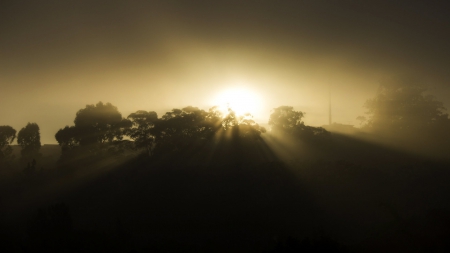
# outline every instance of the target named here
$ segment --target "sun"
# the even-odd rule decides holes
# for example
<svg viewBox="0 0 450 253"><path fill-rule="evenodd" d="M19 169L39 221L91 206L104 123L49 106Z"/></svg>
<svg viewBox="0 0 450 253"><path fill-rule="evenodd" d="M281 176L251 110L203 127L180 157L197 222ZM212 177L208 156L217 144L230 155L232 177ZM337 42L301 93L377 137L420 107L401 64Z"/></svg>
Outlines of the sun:
<svg viewBox="0 0 450 253"><path fill-rule="evenodd" d="M253 115L259 111L261 107L262 102L258 94L248 89L244 88L236 87L238 88L231 88L224 90L218 94L214 101L214 102L225 115L228 113L228 108L232 109L236 114L236 115L241 116L247 113L249 113Z"/></svg>

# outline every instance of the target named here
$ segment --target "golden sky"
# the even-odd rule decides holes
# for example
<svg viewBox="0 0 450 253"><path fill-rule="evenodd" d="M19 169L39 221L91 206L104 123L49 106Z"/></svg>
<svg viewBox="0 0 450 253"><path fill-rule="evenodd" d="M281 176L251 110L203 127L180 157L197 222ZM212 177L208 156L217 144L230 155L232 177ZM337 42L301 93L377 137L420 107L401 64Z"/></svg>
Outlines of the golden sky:
<svg viewBox="0 0 450 253"><path fill-rule="evenodd" d="M357 124L356 117L364 113L363 101L374 96L380 81L386 78L403 76L420 79L446 107L450 108L450 71L450 20L445 6L425 1L276 1L63 1L7 1L0 2L0 125L11 125L18 131L29 122L36 122L40 126L42 143L56 143L53 136L59 128L72 124L78 110L99 101L109 102L116 106L124 117L137 110L153 110L160 116L166 111L191 105L206 109L214 105L214 98L231 87L242 87L256 94L262 102L259 110L254 112L255 120L266 123L271 109L283 105L289 105L306 113L305 123L317 126L328 124L328 91L332 93L333 121L345 124Z"/></svg>

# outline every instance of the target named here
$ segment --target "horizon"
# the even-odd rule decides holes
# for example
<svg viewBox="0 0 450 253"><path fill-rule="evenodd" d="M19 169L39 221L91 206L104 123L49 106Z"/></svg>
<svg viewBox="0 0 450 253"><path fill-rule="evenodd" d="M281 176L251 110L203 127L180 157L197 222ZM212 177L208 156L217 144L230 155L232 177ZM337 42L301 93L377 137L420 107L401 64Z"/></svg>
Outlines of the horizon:
<svg viewBox="0 0 450 253"><path fill-rule="evenodd" d="M272 253L287 252L450 252L450 84L450 9L444 1L402 0L282 0L140 0L136 1L104 0L24 1L0 0L0 252L237 252Z"/></svg>
<svg viewBox="0 0 450 253"><path fill-rule="evenodd" d="M10 125L19 130L29 122L36 122L40 126L43 143L53 143L56 131L66 125L71 125L76 112L86 105L104 101L117 106L124 117L138 110L154 110L160 115L172 109L192 105L206 110L213 105L211 99L224 90L241 86L259 95L263 101L260 115L254 115L259 123L266 123L271 109L285 104L306 113L305 121L308 125L319 126L328 123L328 91L332 92L333 122L357 125L356 116L365 115L364 102L374 97L379 86L387 79L412 78L426 87L446 108L450 108L450 78L448 71L450 56L447 46L450 42L450 19L441 3L426 4L420 1L395 2L365 1L361 3L349 0L334 2L327 1L283 2L261 1L226 1L178 3L167 1L132 2L89 1L38 3L28 0L19 4L12 1L3 1L0 10L0 100L0 125Z"/></svg>

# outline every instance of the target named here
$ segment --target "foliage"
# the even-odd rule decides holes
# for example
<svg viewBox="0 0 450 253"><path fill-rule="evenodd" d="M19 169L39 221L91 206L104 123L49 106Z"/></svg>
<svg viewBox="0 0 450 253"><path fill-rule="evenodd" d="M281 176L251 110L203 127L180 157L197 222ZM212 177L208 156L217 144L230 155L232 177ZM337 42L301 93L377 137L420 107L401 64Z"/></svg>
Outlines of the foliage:
<svg viewBox="0 0 450 253"><path fill-rule="evenodd" d="M15 140L16 134L16 130L10 126L6 125L4 126L0 126L0 149L4 148L6 145L10 145Z"/></svg>
<svg viewBox="0 0 450 253"><path fill-rule="evenodd" d="M12 144L16 137L16 130L10 126L6 125L4 126L0 126L0 163L4 161L7 161L13 159L12 153L12 149L9 144Z"/></svg>
<svg viewBox="0 0 450 253"><path fill-rule="evenodd" d="M57 141L61 147L63 152L71 149L79 145L79 140L77 132L77 128L73 126L67 126L64 128L59 130L55 135L55 137Z"/></svg>
<svg viewBox="0 0 450 253"><path fill-rule="evenodd" d="M267 129L258 125L252 118L254 117L249 113L245 114L241 116L237 116L233 110L229 108L228 110L228 114L223 118L222 125L225 130L231 129L235 133L239 135L237 136L244 137L259 137L261 133L265 133Z"/></svg>
<svg viewBox="0 0 450 253"><path fill-rule="evenodd" d="M221 124L224 129L226 130L234 127L239 125L239 118L234 111L230 108L228 108L228 113L223 119Z"/></svg>
<svg viewBox="0 0 450 253"><path fill-rule="evenodd" d="M156 112L138 111L129 115L128 118L132 123L132 127L127 132L130 138L134 140L135 147L139 149L144 149L150 156L152 153L152 148L155 147L157 153L183 150L195 144L204 143L212 137L218 130L222 128L226 130L235 128L241 137L254 136L259 136L265 129L261 127L253 120L251 115L237 116L230 108L228 113L224 118L217 107L211 107L208 111L202 110L196 107L189 106L182 109L175 109L166 113L158 120Z"/></svg>
<svg viewBox="0 0 450 253"><path fill-rule="evenodd" d="M269 124L273 132L277 134L285 134L289 135L294 136L303 140L312 139L316 140L317 138L328 137L329 133L324 129L320 127L314 127L305 125L302 119L306 113L299 111L294 111L293 107L289 106L282 106L274 108L269 120Z"/></svg>
<svg viewBox="0 0 450 253"><path fill-rule="evenodd" d="M367 122L364 127L373 131L381 133L386 132L393 134L411 134L428 132L432 129L438 128L448 124L448 114L444 113L445 109L442 102L436 101L432 95L425 94L426 89L421 86L414 83L401 82L397 83L387 83L380 85L376 96L372 99L367 100L364 106L367 110L368 118Z"/></svg>
<svg viewBox="0 0 450 253"><path fill-rule="evenodd" d="M196 142L202 142L213 136L213 135L220 125L221 120L217 111L213 109L207 112L196 107L189 106L182 109L175 109L163 115L161 119L156 122L155 129L155 136L158 150L173 151L182 149Z"/></svg>
<svg viewBox="0 0 450 253"><path fill-rule="evenodd" d="M131 122L125 119L124 120L116 107L109 103L104 104L100 102L95 105L86 105L86 108L79 110L76 115L74 122L77 130L77 137L80 145L83 146L108 142L110 143L114 140L121 140L125 129L131 126Z"/></svg>
<svg viewBox="0 0 450 253"><path fill-rule="evenodd" d="M64 152L71 150L77 147L82 147L94 150L111 149L111 144L121 144L124 136L129 128L132 126L132 122L127 119L123 119L120 113L116 107L109 103L104 104L100 102L95 105L86 105L86 108L80 109L77 113L74 121L75 125L73 126L67 126L56 133L55 137Z"/></svg>
<svg viewBox="0 0 450 253"><path fill-rule="evenodd" d="M361 123L358 123L362 126L367 120L368 119L364 116L359 116L355 119L357 120Z"/></svg>
<svg viewBox="0 0 450 253"><path fill-rule="evenodd" d="M304 113L300 111L294 111L292 106L281 106L273 109L269 119L269 124L272 130L276 132L278 131L291 132L297 127L303 125L302 117L304 117Z"/></svg>
<svg viewBox="0 0 450 253"><path fill-rule="evenodd" d="M253 117L250 113L246 114L240 118L239 126L239 130L241 134L241 136L246 137L259 137L261 134L266 132L265 128L260 126L252 119Z"/></svg>
<svg viewBox="0 0 450 253"><path fill-rule="evenodd" d="M134 140L134 147L138 149L144 149L148 155L151 153L151 150L155 141L155 136L156 134L155 129L155 125L158 120L157 113L153 111L146 111L141 110L130 114L127 118L131 121L132 127L128 129L127 134L130 138Z"/></svg>
<svg viewBox="0 0 450 253"><path fill-rule="evenodd" d="M21 154L23 159L28 159L35 158L39 156L39 151L41 146L40 137L40 131L39 126L35 123L28 123L26 126L19 131L17 140L18 144L22 147Z"/></svg>
<svg viewBox="0 0 450 253"><path fill-rule="evenodd" d="M318 138L328 138L330 135L328 131L321 127L315 127L309 126L302 124L295 128L293 132L294 135L302 139L306 140L310 139L311 140L318 140Z"/></svg>

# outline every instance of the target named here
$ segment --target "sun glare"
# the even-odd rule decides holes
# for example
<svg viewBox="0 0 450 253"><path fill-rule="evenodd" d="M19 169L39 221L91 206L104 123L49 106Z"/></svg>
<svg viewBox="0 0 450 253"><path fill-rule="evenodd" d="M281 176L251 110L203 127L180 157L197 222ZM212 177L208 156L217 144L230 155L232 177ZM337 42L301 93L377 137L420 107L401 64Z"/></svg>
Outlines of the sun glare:
<svg viewBox="0 0 450 253"><path fill-rule="evenodd" d="M223 91L215 98L214 103L219 106L220 110L226 115L229 107L238 115L242 115L248 113L253 114L257 113L261 106L261 100L257 94L247 89L243 88L234 88L228 89Z"/></svg>

